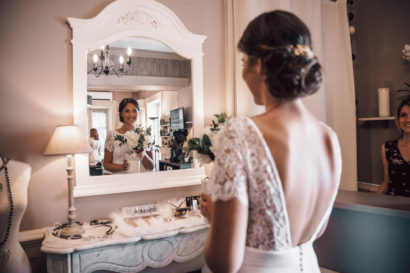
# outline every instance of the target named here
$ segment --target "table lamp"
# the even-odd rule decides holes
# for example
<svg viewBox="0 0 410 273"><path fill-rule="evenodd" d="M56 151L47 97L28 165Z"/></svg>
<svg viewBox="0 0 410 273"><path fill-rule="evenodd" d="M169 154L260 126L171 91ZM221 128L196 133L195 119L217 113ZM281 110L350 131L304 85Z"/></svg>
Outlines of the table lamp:
<svg viewBox="0 0 410 273"><path fill-rule="evenodd" d="M74 161L73 154L85 153L89 153L92 151L86 137L78 126L74 125L69 125L65 126L57 126L50 140L44 153L46 155L67 155L67 168L66 166L68 185L68 213L67 215L68 223L61 225L60 237L69 239L72 238L79 237L84 231L81 225L74 220L76 216L75 211L73 193Z"/></svg>

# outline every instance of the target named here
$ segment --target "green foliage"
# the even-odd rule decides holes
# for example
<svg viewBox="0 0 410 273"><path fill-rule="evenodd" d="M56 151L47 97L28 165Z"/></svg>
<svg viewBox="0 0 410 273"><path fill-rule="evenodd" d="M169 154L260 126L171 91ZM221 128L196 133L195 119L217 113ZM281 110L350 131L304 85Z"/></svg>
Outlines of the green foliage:
<svg viewBox="0 0 410 273"><path fill-rule="evenodd" d="M220 113L219 115L217 114L213 115L217 118L219 124L224 124L228 119L228 117L226 113L224 112Z"/></svg>
<svg viewBox="0 0 410 273"><path fill-rule="evenodd" d="M206 134L202 134L204 135L200 138L196 137L195 138L191 138L188 142L188 147L184 148L185 156L192 151L197 151L197 153L204 155L208 155L211 160L214 161L215 157L214 153L211 150L212 145L211 138ZM222 112L222 113L213 115L217 118L217 121L212 120L212 123L210 127L211 132L216 133L222 129L222 125L226 123L226 122L229 118L226 113Z"/></svg>
<svg viewBox="0 0 410 273"><path fill-rule="evenodd" d="M213 133L214 132L221 130L221 128L220 124L225 124L225 123L228 119L228 118L225 112L218 114L213 115L217 118L217 122L216 123L213 119L212 122L212 126L211 124L210 129Z"/></svg>
<svg viewBox="0 0 410 273"><path fill-rule="evenodd" d="M171 144L174 149L175 149L177 154L177 158L181 164L185 161L184 160L185 154L183 150L183 146L186 140L186 133L183 131L174 131L173 134L174 137L171 140Z"/></svg>
<svg viewBox="0 0 410 273"><path fill-rule="evenodd" d="M140 124L138 126L134 128L134 130L137 134L141 134L144 130L143 126Z"/></svg>
<svg viewBox="0 0 410 273"><path fill-rule="evenodd" d="M145 136L142 132L139 137L137 146L132 149L138 151L142 151L144 150L144 146Z"/></svg>
<svg viewBox="0 0 410 273"><path fill-rule="evenodd" d="M184 152L188 154L191 151L197 151L199 154L208 155L212 161L215 159L215 155L213 153L210 149L212 145L210 138L207 134L203 134L202 138L191 138L188 142L188 147L184 148Z"/></svg>
<svg viewBox="0 0 410 273"><path fill-rule="evenodd" d="M126 143L127 143L127 141L124 137L123 135L115 135L114 138L114 140L116 140L120 142L119 146L121 146Z"/></svg>

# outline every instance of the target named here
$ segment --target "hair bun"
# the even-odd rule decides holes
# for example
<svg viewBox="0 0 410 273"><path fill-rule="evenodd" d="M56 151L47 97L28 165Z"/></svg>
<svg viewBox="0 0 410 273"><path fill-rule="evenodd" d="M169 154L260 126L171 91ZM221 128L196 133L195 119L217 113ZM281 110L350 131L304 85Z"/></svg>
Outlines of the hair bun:
<svg viewBox="0 0 410 273"><path fill-rule="evenodd" d="M262 68L270 93L277 98L289 100L297 97L301 97L312 94L318 90L322 81L321 66L311 50L311 39L309 30L305 24L297 17L293 14L286 11L275 10L277 11L266 12L260 15L251 21L246 28L238 44L239 50L250 56L250 61L247 65L254 65L257 59L262 60Z"/></svg>
<svg viewBox="0 0 410 273"><path fill-rule="evenodd" d="M322 81L321 66L318 62L316 57L312 58L308 55L294 55L293 52L277 51L275 53L269 54L262 60L263 64L264 74L266 77L266 82L272 95L276 97L288 100L298 97L303 97L315 93L319 88Z"/></svg>

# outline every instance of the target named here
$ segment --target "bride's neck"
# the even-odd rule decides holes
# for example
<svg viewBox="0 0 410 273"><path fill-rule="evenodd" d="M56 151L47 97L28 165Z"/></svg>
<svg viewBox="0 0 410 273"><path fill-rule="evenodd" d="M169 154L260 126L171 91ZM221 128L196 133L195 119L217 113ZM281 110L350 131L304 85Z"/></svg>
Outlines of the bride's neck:
<svg viewBox="0 0 410 273"><path fill-rule="evenodd" d="M265 101L265 106L266 112L271 112L275 111L280 110L288 112L303 108L304 107L302 101L298 98L291 100L286 101L271 97L269 100Z"/></svg>
<svg viewBox="0 0 410 273"><path fill-rule="evenodd" d="M126 132L127 131L135 129L134 128L134 126L129 126L131 125L124 124L121 128L122 130Z"/></svg>
<svg viewBox="0 0 410 273"><path fill-rule="evenodd" d="M135 129L133 128L135 127L131 126L125 124L123 125L118 129L116 130L119 132L123 134L127 132L128 131Z"/></svg>

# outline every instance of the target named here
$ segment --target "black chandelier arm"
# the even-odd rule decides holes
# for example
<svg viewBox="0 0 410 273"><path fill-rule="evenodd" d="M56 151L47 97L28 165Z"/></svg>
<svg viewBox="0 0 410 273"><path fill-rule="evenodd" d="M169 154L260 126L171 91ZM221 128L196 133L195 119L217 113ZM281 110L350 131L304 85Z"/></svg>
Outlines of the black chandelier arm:
<svg viewBox="0 0 410 273"><path fill-rule="evenodd" d="M98 73L94 73L95 77L100 77L103 71L106 76L108 76L110 72L110 71L114 71L114 73L117 77L121 77L122 75L117 72L117 68L121 73L125 73L129 71L122 71L121 68L118 68L114 66L108 66L102 67L104 66L97 66L99 67L94 67L90 69L87 73L92 73L90 72L94 71ZM99 70L99 72L96 71Z"/></svg>
<svg viewBox="0 0 410 273"><path fill-rule="evenodd" d="M87 74L91 73L92 71L96 72L98 69L98 67L97 66L93 66L90 68L91 69L87 71Z"/></svg>
<svg viewBox="0 0 410 273"><path fill-rule="evenodd" d="M109 69L115 72L114 73L118 76L116 77L120 77L119 78L123 75L120 75L117 71L116 67L113 66Z"/></svg>
<svg viewBox="0 0 410 273"><path fill-rule="evenodd" d="M92 71L97 72L93 74L97 77L101 77L99 76L101 75L103 71L105 75L108 76L111 70L115 72L114 73L118 78L122 77L122 74L128 73L130 70L130 65L132 64L132 60L130 56L128 60L126 63L128 65L112 66L97 66L95 65L90 68L87 72L87 74L91 73ZM125 66L128 66L126 69Z"/></svg>
<svg viewBox="0 0 410 273"><path fill-rule="evenodd" d="M122 73L128 73L130 69L130 67L129 65L127 70L124 69L124 66L120 67L118 70Z"/></svg>
<svg viewBox="0 0 410 273"><path fill-rule="evenodd" d="M101 68L99 72L94 74L96 75L94 76L99 77L103 71L103 67L99 67Z"/></svg>
<svg viewBox="0 0 410 273"><path fill-rule="evenodd" d="M110 49L109 45L106 45L105 47L100 50L100 57L96 54L94 54L93 59L94 63L92 67L87 71L88 74L93 72L94 71L94 75L99 78L103 71L104 73L107 77L112 69L117 77L122 77L122 74L128 73L130 71L130 67L132 63L133 63L131 54L132 52L130 48L129 47L127 51L128 57L126 63L126 65L123 64L124 60L124 59L121 55L120 58L120 62L119 66L115 65L109 65L110 59ZM97 62L100 62L100 65L97 65ZM128 65L128 67L124 66Z"/></svg>
<svg viewBox="0 0 410 273"><path fill-rule="evenodd" d="M127 64L128 64L129 67L132 63L132 59L130 55L128 58Z"/></svg>

